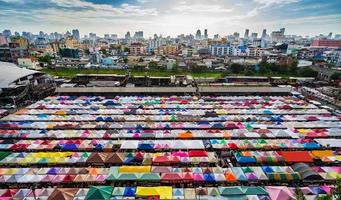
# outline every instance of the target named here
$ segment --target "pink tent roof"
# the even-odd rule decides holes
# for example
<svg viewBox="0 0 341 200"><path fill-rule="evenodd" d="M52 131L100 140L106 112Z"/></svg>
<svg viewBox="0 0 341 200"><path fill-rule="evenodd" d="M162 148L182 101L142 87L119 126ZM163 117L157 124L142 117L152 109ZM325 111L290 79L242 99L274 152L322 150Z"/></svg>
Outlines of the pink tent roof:
<svg viewBox="0 0 341 200"><path fill-rule="evenodd" d="M295 195L294 194L288 187L282 186L267 186L265 187L268 193L270 198L273 200L286 200L295 199Z"/></svg>

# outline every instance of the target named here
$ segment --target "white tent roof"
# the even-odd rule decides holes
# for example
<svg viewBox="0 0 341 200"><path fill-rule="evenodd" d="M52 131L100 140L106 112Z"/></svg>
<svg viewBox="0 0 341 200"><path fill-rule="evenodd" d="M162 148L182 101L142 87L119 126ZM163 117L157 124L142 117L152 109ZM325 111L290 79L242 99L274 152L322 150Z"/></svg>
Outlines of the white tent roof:
<svg viewBox="0 0 341 200"><path fill-rule="evenodd" d="M0 62L0 88L6 88L11 84L17 80L23 77L38 73L42 73L37 71L36 71L18 67L18 66L12 63L2 62Z"/></svg>

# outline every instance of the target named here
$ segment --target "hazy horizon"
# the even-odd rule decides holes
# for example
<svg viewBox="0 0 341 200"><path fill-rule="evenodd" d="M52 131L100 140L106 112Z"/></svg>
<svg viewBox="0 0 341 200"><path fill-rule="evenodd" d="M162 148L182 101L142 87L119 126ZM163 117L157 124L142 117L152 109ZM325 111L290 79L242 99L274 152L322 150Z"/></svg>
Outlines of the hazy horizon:
<svg viewBox="0 0 341 200"><path fill-rule="evenodd" d="M210 37L217 33L223 36L236 32L240 32L242 37L246 28L251 31L260 34L264 28L270 32L282 28L286 28L286 34L305 35L314 36L320 34L327 34L331 31L335 34L341 33L341 1L337 0L326 1L322 0L228 0L221 1L217 0L206 1L200 0L165 0L161 1L155 0L0 0L0 30L9 29L20 32L25 31L36 33L42 30L47 33L56 32L64 33L68 30L79 29L82 36L91 32L101 35L106 34L117 34L122 38L127 31L133 33L139 30L144 31L145 37L150 37L155 33L173 37L182 33L187 34L194 34L198 28L202 31L207 28Z"/></svg>

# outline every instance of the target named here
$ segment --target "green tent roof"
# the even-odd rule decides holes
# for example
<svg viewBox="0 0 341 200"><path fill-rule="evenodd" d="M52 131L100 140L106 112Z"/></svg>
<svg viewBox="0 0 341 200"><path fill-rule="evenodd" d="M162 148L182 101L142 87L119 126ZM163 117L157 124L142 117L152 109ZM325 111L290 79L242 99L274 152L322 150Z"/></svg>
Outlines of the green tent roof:
<svg viewBox="0 0 341 200"><path fill-rule="evenodd" d="M219 187L219 191L222 196L227 196L240 195L244 195L244 193L242 187L238 186L233 186L235 187Z"/></svg>
<svg viewBox="0 0 341 200"><path fill-rule="evenodd" d="M109 186L92 186L89 190L85 199L86 200L109 200L111 198L113 190L113 187Z"/></svg>
<svg viewBox="0 0 341 200"><path fill-rule="evenodd" d="M245 187L247 186L243 187L244 193L246 195L268 195L268 194L264 188L262 187Z"/></svg>
<svg viewBox="0 0 341 200"><path fill-rule="evenodd" d="M158 173L145 173L141 174L138 178L138 180L147 181L160 181L161 179L160 174Z"/></svg>

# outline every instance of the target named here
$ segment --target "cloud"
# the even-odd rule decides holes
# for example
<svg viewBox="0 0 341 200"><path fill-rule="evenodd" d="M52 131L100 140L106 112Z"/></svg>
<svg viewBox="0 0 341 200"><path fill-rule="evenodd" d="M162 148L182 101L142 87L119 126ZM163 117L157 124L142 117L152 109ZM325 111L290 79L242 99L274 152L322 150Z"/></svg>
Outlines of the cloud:
<svg viewBox="0 0 341 200"><path fill-rule="evenodd" d="M221 5L213 4L196 4L186 5L183 3L181 3L181 5L175 7L172 9L181 12L198 12L203 13L207 12L222 13L227 13L233 11L233 9L231 8L225 8Z"/></svg>
<svg viewBox="0 0 341 200"><path fill-rule="evenodd" d="M298 2L299 1L301 0L254 0L254 2L267 6L276 5L276 4L279 5L294 3Z"/></svg>
<svg viewBox="0 0 341 200"><path fill-rule="evenodd" d="M66 8L73 8L77 9L78 8L92 10L96 12L95 15L103 15L103 12L104 13L109 16L144 16L149 15L153 16L157 15L157 10L154 8L143 8L140 6L127 4L127 3L122 4L120 7L114 7L110 5L106 4L95 4L91 2L89 2L78 0L52 0L50 1L54 3L58 6Z"/></svg>

